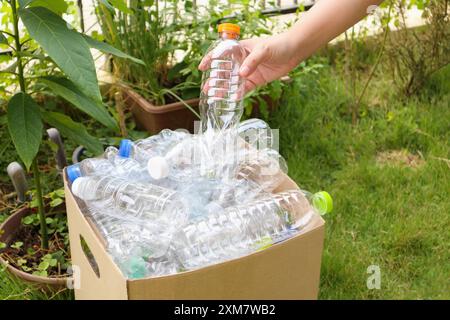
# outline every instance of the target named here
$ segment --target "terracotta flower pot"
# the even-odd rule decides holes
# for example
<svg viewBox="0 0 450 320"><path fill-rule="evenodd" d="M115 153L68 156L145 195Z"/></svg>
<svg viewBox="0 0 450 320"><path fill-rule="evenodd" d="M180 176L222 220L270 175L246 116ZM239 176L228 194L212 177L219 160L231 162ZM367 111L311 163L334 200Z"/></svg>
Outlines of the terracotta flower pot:
<svg viewBox="0 0 450 320"><path fill-rule="evenodd" d="M152 134L155 134L166 128L174 130L181 128L189 130L192 134L194 131L194 122L199 120L196 115L181 102L177 102L160 106L156 106L149 102L135 91L129 88L123 88L123 95L125 104L129 107L133 115L138 126L139 127L146 130ZM184 101L190 106L194 108L198 113L199 98Z"/></svg>
<svg viewBox="0 0 450 320"><path fill-rule="evenodd" d="M65 287L70 278L67 277L63 278L53 278L34 275L25 272L11 265L5 260L0 256L0 264L5 267L10 273L18 278L23 280L31 284L34 284L40 287L57 290ZM14 239L15 233L18 229L20 227L22 218L32 213L29 208L25 208L16 212L6 219L0 226L0 230L4 230L0 235L0 241L9 244Z"/></svg>

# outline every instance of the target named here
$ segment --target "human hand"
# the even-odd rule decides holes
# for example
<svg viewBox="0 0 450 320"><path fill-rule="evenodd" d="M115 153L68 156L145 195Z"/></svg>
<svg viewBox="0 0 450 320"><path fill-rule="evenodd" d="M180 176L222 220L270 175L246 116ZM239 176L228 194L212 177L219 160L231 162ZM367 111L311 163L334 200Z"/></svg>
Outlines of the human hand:
<svg viewBox="0 0 450 320"><path fill-rule="evenodd" d="M280 78L285 75L294 68L300 61L296 56L296 52L294 44L289 38L289 32L265 38L253 38L240 41L241 45L246 50L247 55L239 71L239 75L246 79L244 92L252 91L256 87ZM209 57L205 56L198 67L202 71L207 70L209 63Z"/></svg>

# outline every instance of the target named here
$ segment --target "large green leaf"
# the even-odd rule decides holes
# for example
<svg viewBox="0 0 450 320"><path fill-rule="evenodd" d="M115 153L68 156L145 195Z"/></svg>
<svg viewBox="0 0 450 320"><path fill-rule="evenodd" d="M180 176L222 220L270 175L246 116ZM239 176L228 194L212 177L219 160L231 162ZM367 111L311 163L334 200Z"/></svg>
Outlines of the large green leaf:
<svg viewBox="0 0 450 320"><path fill-rule="evenodd" d="M40 7L33 7L31 8L19 9L19 14L31 37L35 39L70 79L88 96L98 101L102 101L96 75L95 65L88 44L81 34L69 28L67 23L59 16L46 8Z"/></svg>
<svg viewBox="0 0 450 320"><path fill-rule="evenodd" d="M39 107L31 97L23 92L19 92L12 97L8 104L7 110L8 124L9 131L13 142L20 157L24 163L28 170L39 149L40 144L42 140L42 132L43 126L39 110Z"/></svg>
<svg viewBox="0 0 450 320"><path fill-rule="evenodd" d="M58 14L61 14L66 12L68 7L68 5L65 0L32 0L29 7L44 7Z"/></svg>
<svg viewBox="0 0 450 320"><path fill-rule="evenodd" d="M106 126L114 130L118 129L117 124L113 117L109 114L104 105L89 98L80 91L69 79L52 76L48 76L46 77L40 78L40 81L47 85L54 93L60 96L68 101L78 108Z"/></svg>
<svg viewBox="0 0 450 320"><path fill-rule="evenodd" d="M52 126L57 128L61 133L62 135L67 137L73 140L77 143L85 147L96 154L99 154L103 152L103 147L99 140L92 136L88 133L85 126L80 123L75 122L69 117L61 113L55 112L51 112L43 111L42 115L45 121Z"/></svg>
<svg viewBox="0 0 450 320"><path fill-rule="evenodd" d="M86 35L83 35L87 42L89 46L105 53L108 53L116 56L121 58L128 59L134 62L145 66L145 63L141 60L131 56L112 46L104 42L98 41Z"/></svg>

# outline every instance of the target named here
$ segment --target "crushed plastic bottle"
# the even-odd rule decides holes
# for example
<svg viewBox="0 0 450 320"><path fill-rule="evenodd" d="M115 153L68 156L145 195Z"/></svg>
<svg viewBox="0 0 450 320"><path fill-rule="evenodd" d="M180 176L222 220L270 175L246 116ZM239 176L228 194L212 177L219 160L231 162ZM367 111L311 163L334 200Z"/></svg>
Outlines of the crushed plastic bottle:
<svg viewBox="0 0 450 320"><path fill-rule="evenodd" d="M153 179L158 180L168 178L179 182L183 182L191 180L196 177L206 175L213 162L213 158L212 153L208 150L207 146L201 136L197 135L185 139L173 147L164 156L154 156L149 159L147 168L150 175Z"/></svg>
<svg viewBox="0 0 450 320"><path fill-rule="evenodd" d="M188 213L187 205L182 197L175 191L156 185L133 182L124 179L108 176L90 176L88 177L78 177L72 184L72 191L74 195L86 201L101 200L105 207L111 207L121 212L130 219L148 220L161 222L165 226L169 225L175 228L178 224L182 224L186 221Z"/></svg>
<svg viewBox="0 0 450 320"><path fill-rule="evenodd" d="M174 131L167 129L163 129L160 133L144 139L134 141L134 142L128 139L123 139L120 144L118 155L124 158L132 158L144 166L146 166L148 161L151 157L167 153L168 148L169 149L186 138L190 136L190 134L184 131Z"/></svg>
<svg viewBox="0 0 450 320"><path fill-rule="evenodd" d="M252 118L241 122L238 127L238 133L241 138L247 143L253 147L259 149L272 148L276 147L276 138L272 130L268 124L264 121L256 118Z"/></svg>
<svg viewBox="0 0 450 320"><path fill-rule="evenodd" d="M236 178L239 180L250 180L254 182L267 192L271 192L277 188L283 181L288 171L288 167L284 158L276 151L272 149L264 149L248 153L246 158L241 162L237 168Z"/></svg>
<svg viewBox="0 0 450 320"><path fill-rule="evenodd" d="M299 232L305 227L315 214L324 214L332 211L332 200L328 193L322 192L315 194L299 190L291 190L274 194L248 204L229 208L222 212L213 213L200 220L189 223L174 235L173 248L178 259L185 268L192 269L216 263L241 256L270 245L287 237L295 231Z"/></svg>
<svg viewBox="0 0 450 320"><path fill-rule="evenodd" d="M80 162L67 167L67 173L68 177L71 182L80 177L95 175L107 175L113 172L117 176L132 180L148 180L149 176L146 171L145 167L143 167L136 161L132 159L119 157L117 148L113 147L108 147L105 151L102 157L85 159Z"/></svg>

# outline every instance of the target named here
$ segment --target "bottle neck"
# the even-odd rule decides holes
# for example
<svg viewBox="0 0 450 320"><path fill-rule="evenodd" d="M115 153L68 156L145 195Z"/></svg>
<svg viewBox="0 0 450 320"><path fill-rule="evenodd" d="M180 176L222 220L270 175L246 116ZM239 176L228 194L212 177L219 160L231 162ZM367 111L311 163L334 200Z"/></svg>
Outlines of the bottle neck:
<svg viewBox="0 0 450 320"><path fill-rule="evenodd" d="M228 31L223 31L219 33L219 37L223 40L230 39L239 40L239 35L237 33Z"/></svg>

